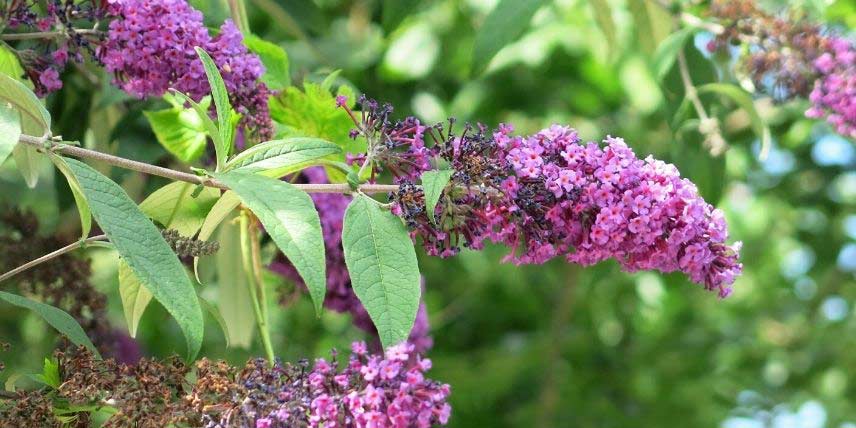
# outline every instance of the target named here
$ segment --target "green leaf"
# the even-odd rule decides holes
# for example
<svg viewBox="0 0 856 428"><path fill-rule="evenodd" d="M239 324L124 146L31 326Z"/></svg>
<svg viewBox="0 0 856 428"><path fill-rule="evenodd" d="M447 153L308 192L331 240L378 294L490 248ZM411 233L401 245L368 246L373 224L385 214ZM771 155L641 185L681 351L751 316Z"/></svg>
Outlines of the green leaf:
<svg viewBox="0 0 856 428"><path fill-rule="evenodd" d="M430 3L423 0L384 0L382 4L382 24L385 29L389 31L394 29L409 15L418 9L421 4Z"/></svg>
<svg viewBox="0 0 856 428"><path fill-rule="evenodd" d="M146 288L123 259L120 258L118 268L119 292L128 329L131 337L136 337L137 328L140 320L153 296L147 287Z"/></svg>
<svg viewBox="0 0 856 428"><path fill-rule="evenodd" d="M651 0L628 0L627 5L634 23L635 29L635 35L642 50L648 56L652 55L661 41L669 35L672 29L673 21L671 14L660 5Z"/></svg>
<svg viewBox="0 0 856 428"><path fill-rule="evenodd" d="M31 310L41 317L54 328L69 339L74 344L84 346L99 358L101 358L97 350L81 327L73 317L61 309L20 296L6 292L0 291L0 298L13 305Z"/></svg>
<svg viewBox="0 0 856 428"><path fill-rule="evenodd" d="M12 152L12 155L16 163L17 168L29 188L35 188L38 183L39 177L39 163L40 156L35 148L27 145L20 144L15 146Z"/></svg>
<svg viewBox="0 0 856 428"><path fill-rule="evenodd" d="M316 311L319 316L326 291L326 263L324 242L319 218L313 202L309 195L286 182L258 175L234 171L213 175L219 180L228 186L239 196L241 200L259 219L277 246L294 266L304 281L315 304Z"/></svg>
<svg viewBox="0 0 856 428"><path fill-rule="evenodd" d="M133 272L175 319L185 336L188 350L188 360L193 360L201 347L204 325L200 306L193 286L183 266L155 226L132 201L120 186L82 162L72 159L67 159L68 164L78 181L90 205L93 214L99 225Z"/></svg>
<svg viewBox="0 0 856 428"><path fill-rule="evenodd" d="M24 71L15 53L5 45L0 45L0 74L4 74L14 78L19 79L24 75Z"/></svg>
<svg viewBox="0 0 856 428"><path fill-rule="evenodd" d="M172 108L156 111L147 111L143 112L150 124L158 142L168 151L182 162L189 163L196 160L204 153L207 143L206 128L200 115L193 109L188 109L181 106L176 106ZM207 106L204 99L200 105L207 111Z"/></svg>
<svg viewBox="0 0 856 428"><path fill-rule="evenodd" d="M70 188L77 207L81 223L81 239L87 238L91 230L92 219L89 205L79 183L63 158L53 153L49 153L49 157L59 171L63 174L67 181Z"/></svg>
<svg viewBox="0 0 856 428"><path fill-rule="evenodd" d="M252 342L255 325L255 320L249 288L254 285L248 283L249 278L243 266L242 260L240 239L241 231L239 226L233 222L225 222L220 227L217 235L221 248L214 257L217 270L218 296L218 311L228 329L224 330L229 346L249 348Z"/></svg>
<svg viewBox="0 0 856 428"><path fill-rule="evenodd" d="M202 122L205 131L211 138L214 143L215 149L215 154L217 158L217 166L218 168L225 164L227 156L223 151L223 147L229 147L223 139L218 127L208 115L208 107L196 102L188 96L178 91L173 91L173 94L183 102L189 104L197 113Z"/></svg>
<svg viewBox="0 0 856 428"><path fill-rule="evenodd" d="M608 1L606 0L591 0L589 3L592 7L596 23L605 37L607 42L608 55L611 55L616 45L616 26L612 15L612 11Z"/></svg>
<svg viewBox="0 0 856 428"><path fill-rule="evenodd" d="M60 378L58 361L53 360L49 358L45 358L42 373L34 376L40 382L55 389L60 387L61 382L61 378Z"/></svg>
<svg viewBox="0 0 856 428"><path fill-rule="evenodd" d="M492 59L503 47L516 40L529 28L532 18L539 8L546 4L547 0L501 0L488 16L476 35L472 55L472 70L474 74L480 74L486 69Z"/></svg>
<svg viewBox="0 0 856 428"><path fill-rule="evenodd" d="M245 44L249 50L258 55L265 68L265 72L260 79L270 88L274 90L281 90L291 85L291 81L289 69L289 59L284 49L273 43L264 40L254 35L247 35L244 39Z"/></svg>
<svg viewBox="0 0 856 428"><path fill-rule="evenodd" d="M174 182L162 187L150 195L138 207L150 218L158 222L166 228L174 229L184 236L192 237L199 231L206 217L221 195L219 190L204 186L196 197L192 196L197 186L193 184L184 182Z"/></svg>
<svg viewBox="0 0 856 428"><path fill-rule="evenodd" d="M34 136L46 136L50 135L51 118L49 114L42 103L34 93L22 83L14 78L0 72L0 100L12 105L22 114L22 124L27 125L28 123L32 126L23 126L25 132L35 132Z"/></svg>
<svg viewBox="0 0 856 428"><path fill-rule="evenodd" d="M436 224L435 215L435 209L444 189L449 182L454 172L451 170L430 170L424 172L421 177L427 213L431 221Z"/></svg>
<svg viewBox="0 0 856 428"><path fill-rule="evenodd" d="M751 125L755 133L761 142L761 148L759 154L759 159L764 160L769 152L771 145L771 133L769 128L757 110L751 95L735 85L726 83L710 83L697 87L698 93L714 93L728 97L733 101L749 115Z"/></svg>
<svg viewBox="0 0 856 428"><path fill-rule="evenodd" d="M293 87L288 87L275 98L271 98L270 107L272 118L278 123L282 125L283 131L281 137L314 137L335 143L342 148L342 154L330 155L329 159L333 161L345 161L344 153L365 153L367 146L365 138L350 139L349 132L355 126L344 109L337 107L334 95L322 85L310 82L304 82L303 90ZM328 176L332 182L345 182L345 175L331 168L327 168Z"/></svg>
<svg viewBox="0 0 856 428"><path fill-rule="evenodd" d="M234 191L226 191L217 201L211 209L202 224L197 237L200 240L207 240L212 236L214 232L226 217L240 205L240 199ZM194 271L197 281L201 283L199 276L199 264L200 260L197 256L194 260Z"/></svg>
<svg viewBox="0 0 856 428"><path fill-rule="evenodd" d="M220 146L215 145L218 169L224 165L230 154L233 142L233 123L231 119L232 113L232 108L229 102L229 96L224 82L216 65L211 57L201 47L196 47L195 49L201 60L211 89L211 93L215 106L217 114L217 122L220 138L219 140Z"/></svg>
<svg viewBox="0 0 856 428"><path fill-rule="evenodd" d="M266 176L277 178L299 170L316 163L328 156L343 152L336 144L318 138L302 137L292 137L279 140L270 141L251 147L233 158L225 166L225 171L234 170L245 172L260 172Z"/></svg>
<svg viewBox="0 0 856 428"><path fill-rule="evenodd" d="M228 330L229 331L228 326L219 311L216 305L208 301L201 297L199 297L200 303L202 307L217 323L223 332L227 347L233 347L229 340Z"/></svg>
<svg viewBox="0 0 856 428"><path fill-rule="evenodd" d="M2 103L0 106L0 166L6 160L16 146L21 134L21 130L20 113L7 103Z"/></svg>
<svg viewBox="0 0 856 428"><path fill-rule="evenodd" d="M678 54L690 38L697 30L695 27L685 27L678 31L671 34L658 45L652 57L652 69L655 77L658 82L662 81L666 76L674 64Z"/></svg>
<svg viewBox="0 0 856 428"><path fill-rule="evenodd" d="M367 310L378 331L382 344L386 349L407 339L415 320L421 294L419 269L414 246L401 220L387 210L382 209L374 200L364 195L357 195L349 205L345 213L342 237L345 259L355 293Z"/></svg>

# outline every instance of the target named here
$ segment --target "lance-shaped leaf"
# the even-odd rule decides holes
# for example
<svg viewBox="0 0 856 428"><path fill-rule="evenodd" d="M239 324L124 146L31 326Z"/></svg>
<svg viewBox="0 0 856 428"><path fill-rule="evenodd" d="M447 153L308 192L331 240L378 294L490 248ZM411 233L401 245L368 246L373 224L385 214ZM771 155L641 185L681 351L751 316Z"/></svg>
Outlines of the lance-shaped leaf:
<svg viewBox="0 0 856 428"><path fill-rule="evenodd" d="M152 296L151 292L145 287L124 260L120 259L118 269L119 291L129 333L132 337L136 337L137 327L142 316L151 300Z"/></svg>
<svg viewBox="0 0 856 428"><path fill-rule="evenodd" d="M49 324L75 344L84 346L100 358L97 350L81 327L73 317L61 309L17 295L0 291L0 298L13 305L31 310L41 317Z"/></svg>
<svg viewBox="0 0 856 428"><path fill-rule="evenodd" d="M653 71L657 81L662 81L668 73L674 64L679 53L690 38L698 29L694 27L686 27L670 35L660 42L653 54L651 62Z"/></svg>
<svg viewBox="0 0 856 428"><path fill-rule="evenodd" d="M472 58L472 70L474 74L479 74L487 67L491 60L501 49L521 36L530 25L532 18L539 8L548 2L545 0L501 0L485 19L484 23L478 31L474 44Z"/></svg>
<svg viewBox="0 0 856 428"><path fill-rule="evenodd" d="M227 338L227 346L249 348L252 343L255 321L249 287L254 286L248 283L249 278L243 266L240 239L241 231L239 226L233 222L227 221L220 225L217 238L222 247L214 257L216 261L218 292L217 309L227 328L223 331Z"/></svg>
<svg viewBox="0 0 856 428"><path fill-rule="evenodd" d="M206 217L220 196L219 190L205 186L194 198L194 191L198 188L194 184L183 182L173 182L157 190L150 195L140 204L140 208L145 214L165 227L176 231L183 236L191 237L195 235L202 225Z"/></svg>
<svg viewBox="0 0 856 428"><path fill-rule="evenodd" d="M0 166L6 160L16 146L21 134L21 130L20 113L7 103L0 103Z"/></svg>
<svg viewBox="0 0 856 428"><path fill-rule="evenodd" d="M254 174L233 171L213 175L228 186L239 196L241 200L259 219L277 246L294 266L302 278L309 291L319 315L326 292L326 265L325 250L320 221L312 199L304 192L286 182Z"/></svg>
<svg viewBox="0 0 856 428"><path fill-rule="evenodd" d="M42 103L31 90L15 79L5 74L0 73L0 100L10 104L16 108L22 115L22 122L31 126L24 126L25 131L30 132L34 132L33 136L44 136L50 134L51 119L49 114Z"/></svg>
<svg viewBox="0 0 856 428"><path fill-rule="evenodd" d="M232 191L227 191L218 199L207 215L200 229L197 238L200 240L206 240L211 237L216 229L227 216L240 205L240 198ZM194 273L197 281L201 283L199 272L199 267L200 257L194 257Z"/></svg>
<svg viewBox="0 0 856 428"><path fill-rule="evenodd" d="M28 187L32 189L35 188L38 183L39 177L39 162L40 156L35 148L27 145L20 144L15 146L12 152L13 159L14 159L18 170Z"/></svg>
<svg viewBox="0 0 856 428"><path fill-rule="evenodd" d="M226 170L236 170L244 172L259 172L266 176L273 177L280 177L319 162L324 157L343 152L338 145L318 138L302 137L293 137L284 139L265 142L252 147L237 155L226 164Z"/></svg>
<svg viewBox="0 0 856 428"><path fill-rule="evenodd" d="M431 221L436 224L435 215L435 209L444 189L451 179L453 172L452 170L430 170L423 173L421 177L427 213Z"/></svg>
<svg viewBox="0 0 856 428"><path fill-rule="evenodd" d="M91 230L91 211L88 203L79 184L63 158L53 153L49 153L51 160L57 168L64 176L68 183L77 207L81 223L81 239L88 237Z"/></svg>
<svg viewBox="0 0 856 428"><path fill-rule="evenodd" d="M196 47L195 49L202 62L208 81L215 106L217 115L217 125L219 132L220 139L214 141L220 145L215 147L218 167L222 167L227 159L232 149L233 139L232 107L229 101L229 96L224 82L216 65L211 57L201 47Z"/></svg>
<svg viewBox="0 0 856 428"><path fill-rule="evenodd" d="M421 293L419 269L414 246L401 220L365 195L359 195L352 200L346 211L342 236L345 259L355 293L367 310L378 331L383 346L387 348L406 340L412 328L417 312Z"/></svg>
<svg viewBox="0 0 856 428"><path fill-rule="evenodd" d="M188 359L194 358L201 347L204 327L201 308L194 288L183 266L155 226L132 201L120 186L82 162L72 159L66 160L89 203L93 214L99 225L136 276L175 319L183 332L187 343Z"/></svg>

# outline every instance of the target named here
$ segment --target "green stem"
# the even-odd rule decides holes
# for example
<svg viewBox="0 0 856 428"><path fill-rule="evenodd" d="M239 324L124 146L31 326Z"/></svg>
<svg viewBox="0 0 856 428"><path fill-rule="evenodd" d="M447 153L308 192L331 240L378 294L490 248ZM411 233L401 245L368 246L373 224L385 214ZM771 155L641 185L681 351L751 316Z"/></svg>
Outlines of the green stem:
<svg viewBox="0 0 856 428"><path fill-rule="evenodd" d="M255 229L251 230L249 214L243 211L240 216L242 260L245 274L247 275L248 285L254 313L261 338L269 364L272 366L275 360L275 356L271 341L266 311L261 309L267 303L260 298L258 291L260 288L256 282L256 277L254 270L252 243L253 239L252 235L256 233Z"/></svg>
<svg viewBox="0 0 856 428"><path fill-rule="evenodd" d="M245 5L242 0L228 0L228 3L233 20L238 28L244 36L251 34L248 18Z"/></svg>

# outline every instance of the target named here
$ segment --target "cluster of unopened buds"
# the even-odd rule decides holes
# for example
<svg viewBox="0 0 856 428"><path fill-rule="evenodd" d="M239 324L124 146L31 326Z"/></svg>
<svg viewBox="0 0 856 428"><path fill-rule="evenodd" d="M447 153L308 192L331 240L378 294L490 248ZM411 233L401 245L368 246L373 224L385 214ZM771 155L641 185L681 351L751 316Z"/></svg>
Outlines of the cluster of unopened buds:
<svg viewBox="0 0 856 428"><path fill-rule="evenodd" d="M725 30L707 45L710 51L723 51L733 44L742 44L750 47L743 56L742 66L757 87L767 90L780 100L807 96L813 105L806 111L806 116L813 118L824 118L841 135L856 139L856 49L852 40L833 34L823 26L807 22L798 18L786 19L768 14L762 10L751 0L716 0L711 7L711 15L721 20Z"/></svg>
<svg viewBox="0 0 856 428"><path fill-rule="evenodd" d="M691 181L681 178L675 166L649 157L640 160L621 138L608 137L600 144L593 142L583 143L573 128L555 125L526 137L513 135L513 126L502 124L494 131L467 125L459 136L447 125L424 126L414 117L399 121L390 120L391 107L361 98L362 111L355 130L369 140L369 159L378 160L373 166L390 171L401 188L391 195L393 212L402 217L430 254L445 257L456 254L462 246L480 250L486 242L502 243L513 250L505 259L518 264L539 264L561 255L569 262L590 265L613 257L626 270L682 271L695 281L725 297L732 291L731 286L743 267L738 261L740 243L727 245L727 226L722 212L704 201ZM415 184L422 173L441 163L448 164L452 174L434 210L435 223L427 214L423 190ZM337 103L347 109L346 103Z"/></svg>

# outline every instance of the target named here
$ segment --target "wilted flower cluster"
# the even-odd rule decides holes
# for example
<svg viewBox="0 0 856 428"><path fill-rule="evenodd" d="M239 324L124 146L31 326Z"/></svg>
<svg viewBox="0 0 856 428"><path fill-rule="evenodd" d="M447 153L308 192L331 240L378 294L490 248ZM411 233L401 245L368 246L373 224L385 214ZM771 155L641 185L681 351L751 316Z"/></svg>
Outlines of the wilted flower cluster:
<svg viewBox="0 0 856 428"><path fill-rule="evenodd" d="M62 88L63 84L60 75L70 60L81 64L87 55L93 54L102 37L96 32L78 31L76 24L83 22L95 22L105 16L105 9L100 2L77 2L58 0L41 1L30 0L6 2L0 6L0 17L10 29L31 32L56 32L58 36L28 41L18 52L24 69L34 86L34 92L41 97Z"/></svg>
<svg viewBox="0 0 856 428"><path fill-rule="evenodd" d="M461 245L479 250L488 241L503 244L515 250L506 259L520 264L541 263L558 256L564 256L567 261L588 265L613 258L629 271L652 269L668 272L680 270L697 282L725 297L743 266L737 261L740 244L726 245L727 229L723 214L702 199L693 183L681 177L674 166L650 157L640 160L621 138L606 137L604 146L594 142L582 143L575 129L555 125L528 137L512 136L512 126L502 125L494 132L468 126L459 136L438 127L414 126L414 119L397 122L387 121L388 112L386 107L383 112L385 136L370 148L376 159L396 158L392 165L407 165L412 169L390 168L402 186L392 195L394 212L403 217L415 236L420 236L429 254L444 256L454 255ZM454 172L435 209L436 225L427 216L423 191L412 181L426 170L426 164L411 159L443 159ZM366 118L374 118L377 104L363 103ZM429 135L436 143L431 149L425 148L424 135ZM364 121L357 126L361 133L367 127Z"/></svg>
<svg viewBox="0 0 856 428"><path fill-rule="evenodd" d="M338 368L335 351L331 362L319 358L312 367L306 359L296 364L276 362L273 366L263 359L251 359L242 370L221 361L200 360L191 368L175 357L166 360L142 359L135 365L120 364L111 359L97 359L83 347L55 353L60 385L57 389L26 390L16 391L10 400L0 399L0 427L88 427L93 419L89 412L108 408L110 416L103 426L108 428L173 426L217 428L268 428L315 427L322 428L393 427L409 428L445 425L452 409L447 402L450 387L424 377L432 362L413 353L412 345L401 345L389 349L385 356L368 354L365 343L354 343L352 354L344 367Z"/></svg>
<svg viewBox="0 0 856 428"><path fill-rule="evenodd" d="M365 343L353 343L353 352L344 368L338 370L335 352L331 362L321 359L316 360L311 369L306 361L297 366L277 364L271 369L262 359L249 363L239 377L238 383L246 392L234 398L235 408L223 409L218 418L209 419L207 427L278 428L301 426L331 428L413 428L446 425L452 408L446 401L450 393L450 387L425 378L424 373L431 368L431 361L414 354L412 345L402 344L389 349L384 357L368 354Z"/></svg>
<svg viewBox="0 0 856 428"><path fill-rule="evenodd" d="M107 70L115 74L117 84L125 91L138 97L161 96L172 87L198 100L210 92L203 66L194 48L200 47L210 54L221 72L234 107L242 116L242 125L258 134L260 139L268 139L272 132L272 123L269 115L267 99L270 90L258 80L265 70L259 58L248 51L242 42L243 36L230 19L223 23L217 36L211 37L203 22L203 15L184 0L112 0L108 11L116 18L110 23L107 41L99 52Z"/></svg>
<svg viewBox="0 0 856 428"><path fill-rule="evenodd" d="M721 20L724 25L724 32L716 37L707 47L712 51L723 50L734 43L750 46L742 61L744 70L758 87L769 91L779 99L808 96L813 105L805 114L813 118L825 118L839 134L856 139L856 51L852 42L841 37L828 34L822 26L803 21L797 17L786 19L770 15L758 8L754 0L717 0L711 5L711 14Z"/></svg>
<svg viewBox="0 0 856 428"><path fill-rule="evenodd" d="M317 193L311 195L319 214L325 243L327 274L327 291L324 302L325 307L341 313L347 312L352 315L354 324L363 330L376 335L377 331L366 310L354 293L345 262L341 238L344 213L351 199L349 195ZM427 311L423 302L420 306L409 340L421 354L432 347L433 341L429 334L429 329ZM297 271L284 256L280 255L269 267L273 271L286 277L302 286L303 282ZM302 178L311 183L324 183L328 182L325 170L319 166L302 171Z"/></svg>

